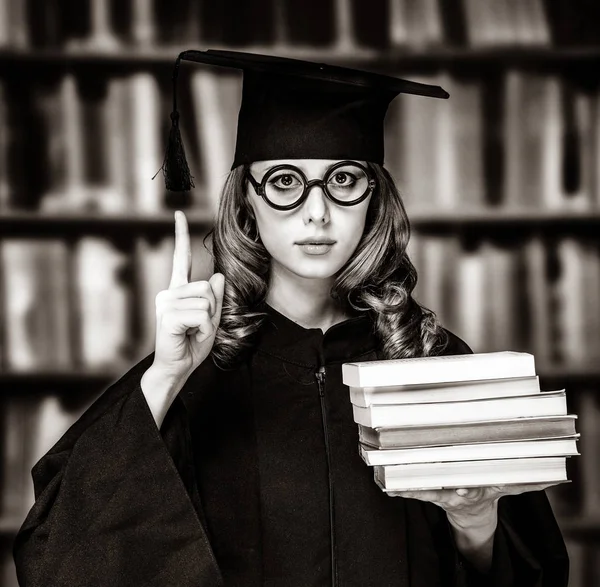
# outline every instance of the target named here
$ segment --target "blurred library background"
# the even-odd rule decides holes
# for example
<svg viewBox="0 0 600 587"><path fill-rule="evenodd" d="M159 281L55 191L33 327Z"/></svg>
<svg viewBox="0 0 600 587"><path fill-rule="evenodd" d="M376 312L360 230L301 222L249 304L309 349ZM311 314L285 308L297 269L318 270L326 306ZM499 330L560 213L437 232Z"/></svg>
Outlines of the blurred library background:
<svg viewBox="0 0 600 587"><path fill-rule="evenodd" d="M386 165L398 182L412 222L411 254L420 276L415 296L476 351L511 350L533 352L543 390L567 389L569 412L578 414L579 457L569 460L570 483L547 490L571 553L571 587L600 586L600 3L592 0L73 0L0 0L0 586L16 586L10 545L34 499L30 469L99 394L154 348L154 296L169 285L174 239L173 209L185 209L193 236L193 279L207 279L212 273L211 259L202 242L214 218L220 189L232 159L242 77L236 72L182 63L178 87L182 132L196 188L187 194L166 193L160 169L170 123L172 65L180 49L228 48L310 59L382 72L441 85L451 96L448 102L401 95L391 105L386 122Z"/></svg>

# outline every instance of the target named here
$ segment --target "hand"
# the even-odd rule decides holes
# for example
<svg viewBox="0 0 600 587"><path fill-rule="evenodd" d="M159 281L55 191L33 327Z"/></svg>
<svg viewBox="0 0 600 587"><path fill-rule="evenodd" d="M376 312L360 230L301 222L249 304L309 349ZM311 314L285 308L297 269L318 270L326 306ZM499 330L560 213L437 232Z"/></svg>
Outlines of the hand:
<svg viewBox="0 0 600 587"><path fill-rule="evenodd" d="M539 491L547 488L557 483L548 483L544 484L531 484L509 485L468 488L387 492L388 496L411 498L433 503L446 511L450 524L458 530L476 528L492 524L495 529L497 517L497 502L502 496L519 494L529 491Z"/></svg>
<svg viewBox="0 0 600 587"><path fill-rule="evenodd" d="M160 291L155 298L156 308L156 341L153 368L172 380L186 379L193 371L209 354L212 348L220 321L224 294L224 276L217 272L207 281L189 282L192 264L191 246L187 220L183 212L177 211L175 215L175 245L171 280L168 289Z"/></svg>

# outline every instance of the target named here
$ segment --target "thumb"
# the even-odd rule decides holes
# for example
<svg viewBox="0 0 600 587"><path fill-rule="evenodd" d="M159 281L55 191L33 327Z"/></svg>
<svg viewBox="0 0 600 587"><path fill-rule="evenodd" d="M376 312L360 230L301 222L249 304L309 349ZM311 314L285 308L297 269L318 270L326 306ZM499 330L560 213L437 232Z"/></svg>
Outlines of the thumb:
<svg viewBox="0 0 600 587"><path fill-rule="evenodd" d="M215 273L210 277L209 282L216 300L216 306L212 321L216 330L220 322L223 303L225 280L224 275L220 273Z"/></svg>

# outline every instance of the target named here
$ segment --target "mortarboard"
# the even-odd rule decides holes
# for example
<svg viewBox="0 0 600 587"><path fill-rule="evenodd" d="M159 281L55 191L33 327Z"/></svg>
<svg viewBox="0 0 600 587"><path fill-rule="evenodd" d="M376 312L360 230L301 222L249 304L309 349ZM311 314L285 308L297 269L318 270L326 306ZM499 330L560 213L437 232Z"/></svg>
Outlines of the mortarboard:
<svg viewBox="0 0 600 587"><path fill-rule="evenodd" d="M171 113L172 126L162 168L167 189L174 191L185 191L194 186L180 136L176 94L177 77L181 60L238 69L243 71L242 98L238 118L235 153L232 168L244 163L273 159L354 159L383 164L384 152L384 118L390 102L400 93L448 99L449 94L438 86L415 82L382 74L320 63L244 52L213 50L188 50L180 53L176 60L173 73L173 109Z"/></svg>

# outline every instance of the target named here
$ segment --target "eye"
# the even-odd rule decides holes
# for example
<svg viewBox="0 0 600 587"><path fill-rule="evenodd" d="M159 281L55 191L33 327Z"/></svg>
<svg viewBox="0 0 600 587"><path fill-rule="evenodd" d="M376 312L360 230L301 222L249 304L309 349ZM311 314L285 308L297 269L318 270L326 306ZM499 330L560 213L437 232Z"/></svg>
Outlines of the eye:
<svg viewBox="0 0 600 587"><path fill-rule="evenodd" d="M356 178L351 174L347 172L338 172L329 180L333 183L338 187L349 187L353 186L356 182Z"/></svg>
<svg viewBox="0 0 600 587"><path fill-rule="evenodd" d="M283 174L276 175L269 179L269 183L275 187L282 190L286 190L296 188L302 184L300 180L296 175L289 173L281 173Z"/></svg>

